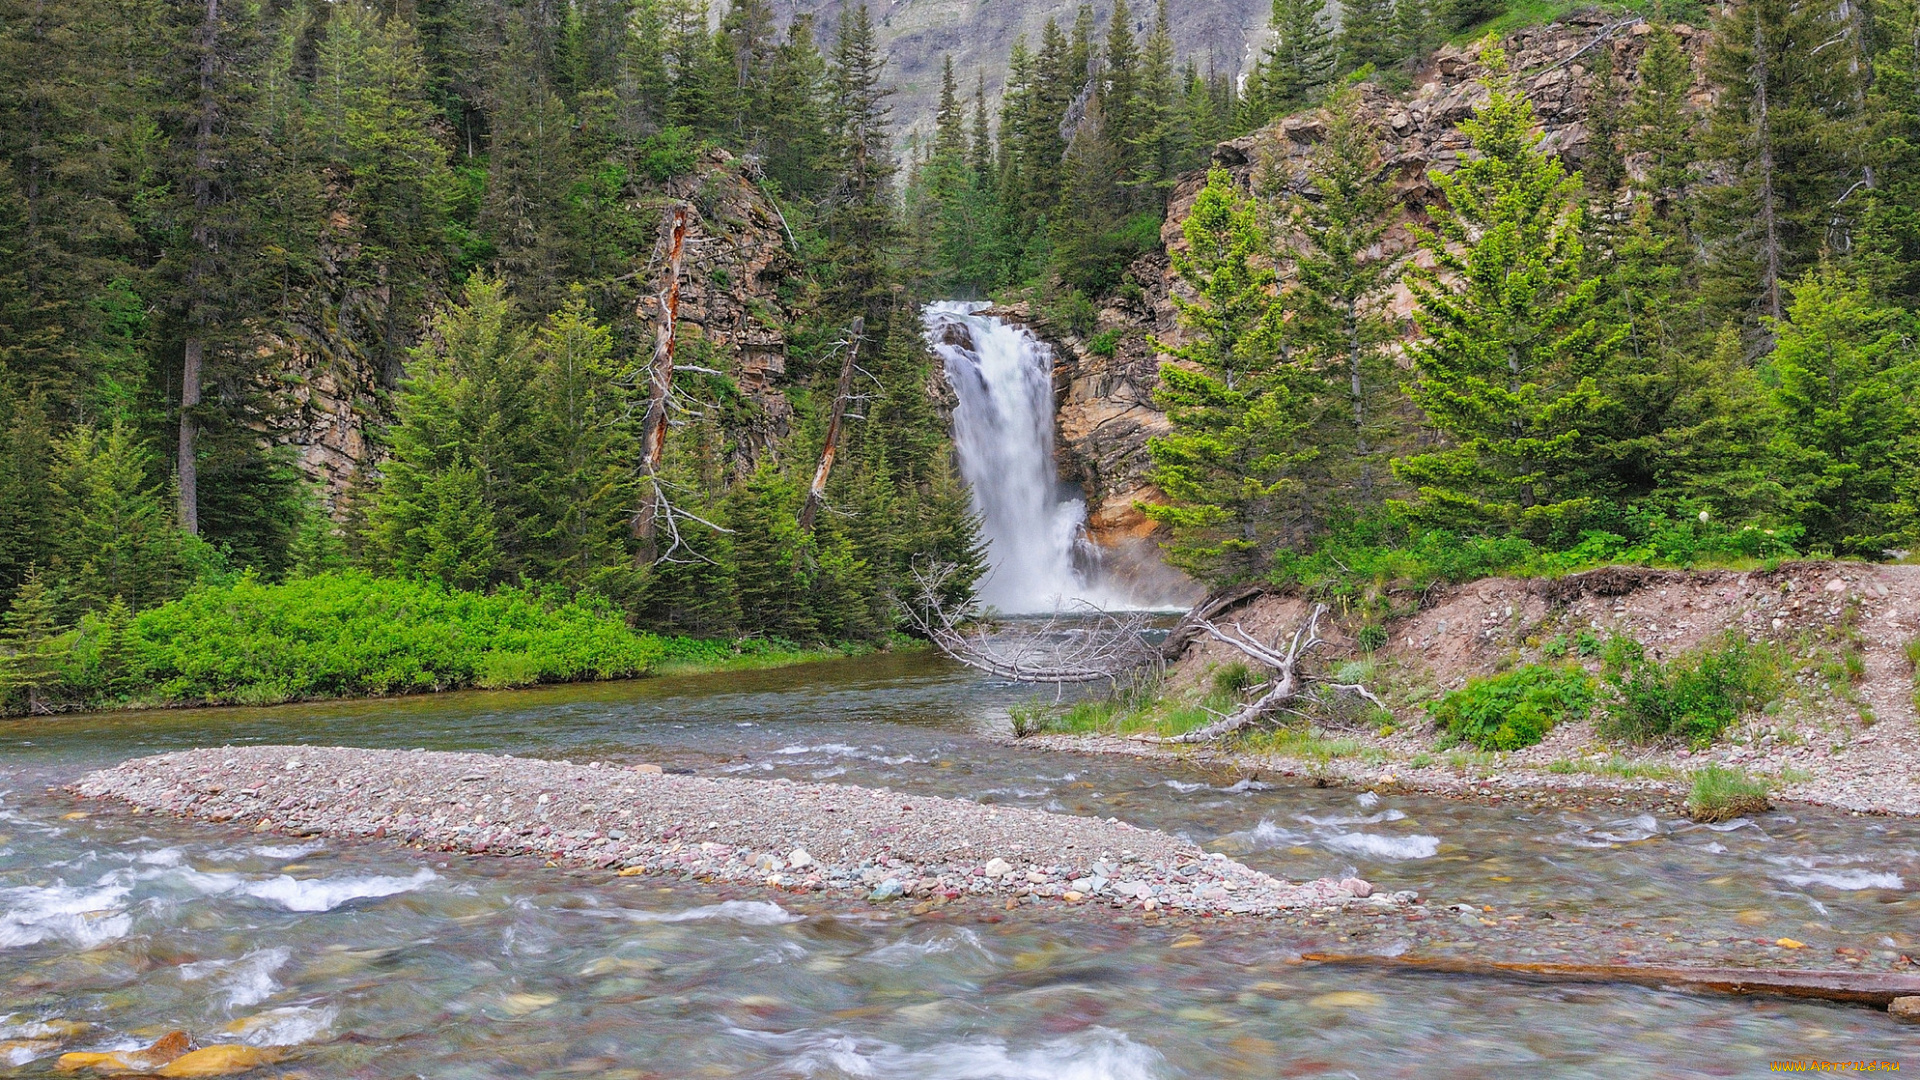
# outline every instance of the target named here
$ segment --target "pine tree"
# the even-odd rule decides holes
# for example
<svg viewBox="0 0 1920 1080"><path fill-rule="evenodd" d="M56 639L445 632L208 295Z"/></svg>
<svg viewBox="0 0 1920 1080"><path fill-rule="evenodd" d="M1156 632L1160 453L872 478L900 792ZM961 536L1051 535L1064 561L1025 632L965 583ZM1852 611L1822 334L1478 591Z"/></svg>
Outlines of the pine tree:
<svg viewBox="0 0 1920 1080"><path fill-rule="evenodd" d="M37 715L51 713L46 691L61 682L61 665L70 647L61 638L56 619L57 606L51 590L36 571L28 575L0 621L0 704L12 699L19 700L27 713Z"/></svg>
<svg viewBox="0 0 1920 1080"><path fill-rule="evenodd" d="M1651 32L1637 72L1638 77L1626 110L1623 141L1628 152L1646 155L1647 162L1640 191L1650 201L1655 222L1673 222L1679 235L1690 233L1688 201L1685 197L1698 149L1688 104L1692 80L1691 66L1680 46L1679 38L1669 28L1657 27Z"/></svg>
<svg viewBox="0 0 1920 1080"><path fill-rule="evenodd" d="M1158 204L1182 167L1184 144L1179 95L1167 0L1157 0L1155 25L1144 46L1136 107L1138 118L1132 145L1133 174L1129 182L1136 190L1135 203Z"/></svg>
<svg viewBox="0 0 1920 1080"><path fill-rule="evenodd" d="M1911 312L1875 302L1863 280L1827 262L1794 282L1788 320L1772 327L1777 343L1768 363L1778 384L1773 394L1782 416L1775 447L1799 519L1806 524L1808 542L1840 553L1875 555L1898 542L1900 484L1919 463L1911 457L1911 436L1920 424L1913 397L1920 384L1920 324Z"/></svg>
<svg viewBox="0 0 1920 1080"><path fill-rule="evenodd" d="M184 586L180 542L165 507L163 487L150 478L156 464L126 420L117 419L105 430L83 424L55 441L52 479L57 537L50 569L59 577L66 599L82 610L101 607L118 596L137 610L169 598Z"/></svg>
<svg viewBox="0 0 1920 1080"><path fill-rule="evenodd" d="M1855 121L1857 86L1848 48L1815 48L1842 30L1832 0L1741 0L1716 21L1707 71L1719 90L1708 131L1711 148L1730 166L1730 181L1713 193L1717 298L1728 311L1737 313L1755 305L1761 315L1777 320L1785 318L1785 284L1815 262L1837 223L1833 212L1843 194L1862 177Z"/></svg>
<svg viewBox="0 0 1920 1080"><path fill-rule="evenodd" d="M1341 0L1341 25L1336 39L1337 71L1348 72L1370 66L1383 67L1401 58L1393 42L1393 5L1391 0Z"/></svg>
<svg viewBox="0 0 1920 1080"><path fill-rule="evenodd" d="M1292 201L1293 253L1296 269L1297 335L1312 348L1315 361L1339 391L1329 396L1343 404L1328 441L1335 450L1328 463L1344 499L1350 491L1364 505L1374 501L1376 478L1385 475L1383 449L1390 444L1398 419L1393 409L1397 379L1385 346L1398 337L1398 327L1387 307L1402 271L1398 262L1378 254L1382 237L1395 220L1393 199L1381 176L1383 164L1377 131L1352 90L1329 101L1327 132L1308 168L1309 193Z"/></svg>
<svg viewBox="0 0 1920 1080"><path fill-rule="evenodd" d="M591 589L615 596L625 595L631 561L626 544L628 515L639 500L631 464L638 459L637 441L628 419L631 405L617 390L612 334L587 311L583 290L577 289L567 304L547 319L533 343L534 378L527 390L533 399L526 448L531 517L522 540L528 551L527 563L538 580L557 582L573 590Z"/></svg>
<svg viewBox="0 0 1920 1080"><path fill-rule="evenodd" d="M572 273L567 216L567 196L577 177L569 138L572 124L564 103L542 76L536 58L535 34L523 16L510 20L507 44L492 76L488 110L489 134L486 191L481 204L480 227L495 250L494 268L511 280L517 298L536 314L554 310L565 298Z"/></svg>
<svg viewBox="0 0 1920 1080"><path fill-rule="evenodd" d="M1418 497L1406 510L1419 523L1473 531L1516 529L1530 536L1567 535L1599 507L1585 454L1603 404L1593 376L1620 334L1601 327L1593 316L1599 281L1585 280L1578 178L1540 150L1532 104L1511 85L1501 54L1488 51L1490 97L1462 127L1473 152L1452 174L1432 174L1447 202L1435 212L1433 231L1419 234L1436 267L1411 277L1422 338L1411 349L1417 378L1408 390L1431 424L1455 441L1452 447L1397 460L1395 474L1418 488Z"/></svg>
<svg viewBox="0 0 1920 1080"><path fill-rule="evenodd" d="M1294 536L1300 523L1290 519L1288 503L1301 493L1298 469L1314 452L1302 435L1308 425L1310 403L1294 361L1280 357L1282 310L1272 291L1277 277L1267 261L1268 245L1252 201L1236 192L1230 173L1215 168L1181 230L1187 246L1171 253L1174 272L1195 293L1195 300L1173 295L1185 341L1177 345L1156 341L1154 346L1175 359L1162 365L1155 400L1166 410L1173 431L1150 439L1151 481L1169 498L1165 505L1141 505L1147 516L1172 528L1172 538L1165 547L1170 562L1208 581L1255 579L1265 572L1275 551Z"/></svg>
<svg viewBox="0 0 1920 1080"><path fill-rule="evenodd" d="M1326 0L1273 0L1271 20L1275 41L1266 53L1261 84L1263 102L1256 123L1292 111L1307 103L1315 92L1331 79L1334 61L1334 43L1326 21Z"/></svg>
<svg viewBox="0 0 1920 1080"><path fill-rule="evenodd" d="M831 71L834 85L833 152L840 195L824 220L839 281L836 298L843 310L863 311L870 325L882 325L895 225L889 189L896 170L888 128L890 112L886 100L890 92L883 84L884 65L865 3L856 3L842 14Z"/></svg>
<svg viewBox="0 0 1920 1080"><path fill-rule="evenodd" d="M727 518L732 531L734 586L744 624L764 633L798 642L816 638L819 628L808 600L813 587L812 550L795 522L801 496L796 484L765 463L753 475L734 489L727 500Z"/></svg>

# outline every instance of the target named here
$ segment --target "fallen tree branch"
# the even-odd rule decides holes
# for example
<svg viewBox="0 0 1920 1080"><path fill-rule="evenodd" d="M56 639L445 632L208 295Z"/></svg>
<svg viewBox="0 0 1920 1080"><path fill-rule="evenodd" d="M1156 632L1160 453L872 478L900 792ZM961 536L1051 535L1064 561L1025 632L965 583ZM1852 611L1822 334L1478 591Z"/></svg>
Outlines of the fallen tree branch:
<svg viewBox="0 0 1920 1080"><path fill-rule="evenodd" d="M898 604L908 621L943 654L970 667L1009 681L1058 684L1106 681L1116 684L1141 669L1159 664L1159 652L1147 641L1148 617L1145 613L1113 613L1092 605L1078 605L1055 611L1049 617L1012 624L992 625L979 621L973 604L958 609L944 600L946 588L958 568L953 563L925 563L913 567L917 593L913 601Z"/></svg>
<svg viewBox="0 0 1920 1080"><path fill-rule="evenodd" d="M1736 995L1810 999L1887 1006L1894 998L1920 995L1920 975L1871 973L1850 971L1772 971L1751 969L1660 967L1633 965L1497 962L1436 958L1432 959L1342 954L1303 954L1302 960L1320 964L1373 967L1444 974L1524 979L1561 982L1620 983Z"/></svg>

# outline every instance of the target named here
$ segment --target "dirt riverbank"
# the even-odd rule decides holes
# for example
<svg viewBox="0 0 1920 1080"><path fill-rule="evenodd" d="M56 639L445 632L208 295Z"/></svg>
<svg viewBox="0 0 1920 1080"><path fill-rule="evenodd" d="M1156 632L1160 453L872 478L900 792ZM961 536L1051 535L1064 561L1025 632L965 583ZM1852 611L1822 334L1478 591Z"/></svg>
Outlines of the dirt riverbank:
<svg viewBox="0 0 1920 1080"><path fill-rule="evenodd" d="M1774 783L1774 798L1874 814L1920 815L1920 718L1915 709L1915 672L1905 650L1920 633L1920 566L1806 562L1744 572L1606 568L1558 579L1488 579L1407 600L1412 611L1386 623L1387 644L1367 655L1335 620L1318 663L1324 671L1357 663L1393 713L1390 726L1375 715L1317 723L1311 737L1277 743L1278 750L1234 747L1168 748L1113 735L1051 735L1028 738L1023 745L1084 752L1192 756L1233 771L1488 800L1607 802L1679 811L1697 769L1716 763ZM1670 658L1730 635L1771 646L1789 662L1776 700L1737 722L1710 746L1696 749L1674 742L1638 746L1605 739L1593 720L1560 725L1537 746L1497 754L1446 744L1425 713L1426 703L1471 679L1528 662L1575 662L1597 671L1601 661L1578 647L1617 635L1634 638L1655 658ZM1257 596L1218 619L1269 641L1298 625L1311 608L1301 597ZM1219 668L1244 658L1219 642L1201 640L1168 673L1169 694L1196 698Z"/></svg>

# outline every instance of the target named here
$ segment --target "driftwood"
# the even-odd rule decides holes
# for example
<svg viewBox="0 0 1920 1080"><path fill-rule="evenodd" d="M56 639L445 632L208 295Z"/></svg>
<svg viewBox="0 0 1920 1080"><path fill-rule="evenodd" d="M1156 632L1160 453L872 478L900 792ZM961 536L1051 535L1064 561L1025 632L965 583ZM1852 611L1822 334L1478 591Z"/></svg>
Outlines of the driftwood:
<svg viewBox="0 0 1920 1080"><path fill-rule="evenodd" d="M1148 640L1149 618L1143 613L1114 613L1089 605L1070 606L1047 617L992 626L978 621L976 608L954 609L943 602L943 591L957 569L951 562L915 566L917 597L899 605L908 621L943 654L974 669L1015 682L1064 684L1106 681L1115 683L1159 662L1159 653Z"/></svg>
<svg viewBox="0 0 1920 1080"><path fill-rule="evenodd" d="M828 479L836 457L847 407L852 394L852 384L864 328L864 317L856 317L851 324L849 338L819 462L798 520L799 528L804 532L812 532L820 505L824 501Z"/></svg>
<svg viewBox="0 0 1920 1080"><path fill-rule="evenodd" d="M1136 741L1172 744L1188 744L1213 741L1259 723L1296 698L1311 684L1338 691L1354 693L1383 708L1385 704L1362 685L1325 682L1305 674L1300 666L1310 652L1325 641L1319 635L1319 622L1328 610L1325 604L1316 604L1305 623L1296 627L1284 652L1276 640L1272 646L1261 643L1236 623L1229 631L1202 617L1192 620L1201 633L1232 648L1275 673L1257 698L1243 703L1211 724L1177 736L1133 735Z"/></svg>
<svg viewBox="0 0 1920 1080"><path fill-rule="evenodd" d="M1619 983L1735 995L1812 999L1887 1007L1895 998L1920 995L1920 975L1842 971L1774 971L1751 969L1499 962L1436 958L1432 959L1340 954L1304 954L1302 959L1314 963L1454 975L1586 983Z"/></svg>
<svg viewBox="0 0 1920 1080"><path fill-rule="evenodd" d="M670 509L658 475L667 436L669 399L672 392L677 317L689 211L683 203L673 210L668 255L668 279L659 297L659 320L655 329L655 346L648 379L648 406L642 425L640 474L644 485L643 502L631 519L632 535L642 543L641 562L653 562L654 536L659 518Z"/></svg>

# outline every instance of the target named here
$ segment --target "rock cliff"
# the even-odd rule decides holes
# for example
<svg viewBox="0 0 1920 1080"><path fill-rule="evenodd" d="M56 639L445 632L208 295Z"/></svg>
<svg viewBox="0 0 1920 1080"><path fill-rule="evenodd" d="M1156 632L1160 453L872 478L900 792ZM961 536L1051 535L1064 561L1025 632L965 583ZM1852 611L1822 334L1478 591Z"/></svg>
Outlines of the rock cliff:
<svg viewBox="0 0 1920 1080"><path fill-rule="evenodd" d="M779 210L759 190L744 164L720 149L707 152L691 173L635 198L631 210L640 219L659 221L662 239L651 259L631 269L644 283L633 340L650 342L665 265L666 206L681 200L691 207L679 311L679 355L683 362L725 372L739 392L739 407L728 410L730 465L738 474L750 472L762 453L789 433L792 409L784 390L789 329L793 315L785 296L801 269ZM385 310L385 296L341 297L336 275L327 274L308 307L331 314L299 318L295 332L262 338L256 347L276 357L271 408L258 423L263 439L292 449L302 470L335 502L378 464L379 446L369 435L390 419L391 391L402 372L386 369L356 338L356 323L339 313L359 310L371 316ZM338 259L330 258L322 267L330 271ZM336 234L351 233L336 221Z"/></svg>

